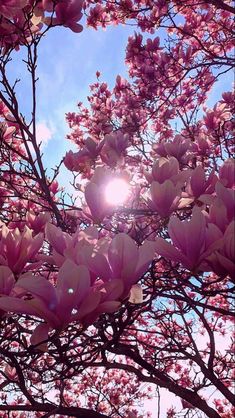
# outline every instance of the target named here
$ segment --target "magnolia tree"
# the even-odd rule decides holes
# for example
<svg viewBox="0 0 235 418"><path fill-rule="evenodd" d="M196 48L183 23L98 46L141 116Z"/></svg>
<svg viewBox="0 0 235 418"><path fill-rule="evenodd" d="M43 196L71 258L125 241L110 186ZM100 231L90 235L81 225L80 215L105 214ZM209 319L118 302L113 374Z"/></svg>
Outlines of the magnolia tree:
<svg viewBox="0 0 235 418"><path fill-rule="evenodd" d="M0 119L0 169L0 417L57 417L67 416L88 418L109 417L197 417L230 418L234 412L232 361L233 347L232 301L234 265L234 195L235 173L233 155L233 93L225 91L211 109L206 104L208 94L218 80L233 68L232 29L234 8L230 0L126 0L122 1L42 0L2 0L0 6ZM68 137L77 147L77 152L69 151L48 177L36 130L38 45L47 32L57 26L63 26L79 34L83 12L83 23L95 28L119 24L132 24L136 31L129 39L126 51L126 63L129 73L128 80L117 75L115 86L110 90L97 71L97 82L90 86L89 107L79 103L77 113L66 114L70 130ZM16 92L17 81L10 83L9 64L20 49L27 53L26 69L31 79L31 113L28 119L20 106ZM57 181L62 163L74 174L74 198L69 199ZM169 397L166 416L160 410L160 397L163 392L175 395L181 400L182 407L176 410ZM146 400L152 400L153 413L148 412ZM165 37L158 37L159 28Z"/></svg>

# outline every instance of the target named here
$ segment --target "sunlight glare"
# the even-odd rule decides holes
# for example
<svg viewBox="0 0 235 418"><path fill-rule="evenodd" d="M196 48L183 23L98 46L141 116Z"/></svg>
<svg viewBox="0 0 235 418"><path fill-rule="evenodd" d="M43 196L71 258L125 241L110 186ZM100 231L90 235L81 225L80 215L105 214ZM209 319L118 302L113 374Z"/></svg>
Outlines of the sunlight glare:
<svg viewBox="0 0 235 418"><path fill-rule="evenodd" d="M127 182L123 179L118 179L118 178L109 182L106 187L105 192L105 198L107 202L108 203L112 205L119 205L123 203L124 203L128 196L129 192L129 186Z"/></svg>

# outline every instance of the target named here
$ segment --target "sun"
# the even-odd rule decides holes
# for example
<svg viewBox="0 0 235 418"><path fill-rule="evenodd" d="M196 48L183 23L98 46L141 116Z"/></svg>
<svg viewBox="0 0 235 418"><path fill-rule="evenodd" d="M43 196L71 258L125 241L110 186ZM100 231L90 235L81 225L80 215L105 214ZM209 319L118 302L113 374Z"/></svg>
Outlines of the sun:
<svg viewBox="0 0 235 418"><path fill-rule="evenodd" d="M105 196L106 202L110 204L111 205L120 205L124 203L128 196L129 192L129 184L123 179L118 178L111 180L107 185L105 189Z"/></svg>

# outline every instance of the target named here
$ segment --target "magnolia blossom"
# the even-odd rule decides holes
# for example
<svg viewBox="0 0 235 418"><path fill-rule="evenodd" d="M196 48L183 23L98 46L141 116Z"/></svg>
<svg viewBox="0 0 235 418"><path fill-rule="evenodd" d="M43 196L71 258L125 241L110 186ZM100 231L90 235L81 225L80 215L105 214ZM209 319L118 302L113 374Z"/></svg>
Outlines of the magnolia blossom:
<svg viewBox="0 0 235 418"><path fill-rule="evenodd" d="M228 158L220 168L219 171L219 176L220 180L224 186L230 188L234 188L235 186L235 160L231 158Z"/></svg>
<svg viewBox="0 0 235 418"><path fill-rule="evenodd" d="M158 212L160 216L165 217L169 216L178 206L179 201L181 196L181 192L179 187L175 187L170 180L166 180L165 182L161 184L155 181L151 185L150 189L151 197L151 207Z"/></svg>
<svg viewBox="0 0 235 418"><path fill-rule="evenodd" d="M198 166L192 171L191 177L187 185L186 189L186 193L190 196L194 196L195 198L199 198L202 194L206 193L209 194L213 193L215 189L215 185L218 179L214 172L212 171L207 180L206 177L205 172L203 168L204 167Z"/></svg>
<svg viewBox="0 0 235 418"><path fill-rule="evenodd" d="M58 25L62 25L69 28L74 32L78 33L82 31L83 27L77 23L82 17L81 9L82 11L83 0L62 0L55 5L55 9L56 17L50 18L52 17L45 17L43 22L47 24ZM53 1L46 0L43 3L45 10L52 11L51 3L53 7Z"/></svg>
<svg viewBox="0 0 235 418"><path fill-rule="evenodd" d="M17 16L17 15L20 11L22 14L22 10L28 3L29 5L29 0L1 0L0 9L0 15L2 15L6 18L8 18L10 19Z"/></svg>
<svg viewBox="0 0 235 418"><path fill-rule="evenodd" d="M37 215L35 215L32 211L28 211L26 215L26 222L29 227L29 228L33 230L35 234L37 234L44 231L45 227L47 223L50 219L50 215L51 214L42 212Z"/></svg>
<svg viewBox="0 0 235 418"><path fill-rule="evenodd" d="M118 309L120 305L120 299L124 290L124 285L122 279L113 279L105 283L100 280L92 286L89 272L86 266L79 266L70 260L66 260L59 270L56 281L56 287L45 278L40 276L34 276L30 273L22 275L16 283L12 274L8 267L0 267L0 310L7 312L11 312L31 315L42 319L46 322L38 326L35 331L32 340L35 344L42 341L47 338L50 328L60 330L67 326L70 322L79 321L86 324L91 323L102 313L111 313ZM31 298L24 299L25 294L30 294Z"/></svg>
<svg viewBox="0 0 235 418"><path fill-rule="evenodd" d="M0 266L0 295L9 295L15 283L14 275L13 274L11 270L6 266Z"/></svg>
<svg viewBox="0 0 235 418"><path fill-rule="evenodd" d="M94 227L89 227L84 230L77 230L74 234L70 235L59 228L49 223L48 223L46 227L46 238L50 243L52 247L52 256L41 257L41 258L60 267L68 258L78 264L85 264L87 255L91 253L95 245L98 240L98 230Z"/></svg>
<svg viewBox="0 0 235 418"><path fill-rule="evenodd" d="M26 225L22 233L17 227L13 231L9 229L4 225L3 225L0 231L0 263L8 266L15 273L21 273L28 263L34 260L35 255L37 254L43 243L43 234L39 234L33 237L32 232Z"/></svg>
<svg viewBox="0 0 235 418"><path fill-rule="evenodd" d="M120 233L113 238L111 242L107 239L99 240L93 251L87 258L87 268L106 282L112 279L120 279L123 281L125 290L124 294L128 294L129 291L132 285L145 273L154 257L155 250L153 242L146 241L138 248L134 240L124 233Z"/></svg>
<svg viewBox="0 0 235 418"><path fill-rule="evenodd" d="M105 216L112 213L112 209L108 203L105 198L105 190L106 186L112 178L111 172L108 170L103 169L105 168L98 167L95 171L93 176L91 180L87 185L85 189L85 196L86 202L88 206L92 217L95 222L99 222L103 220Z"/></svg>
<svg viewBox="0 0 235 418"><path fill-rule="evenodd" d="M128 145L129 136L128 134L124 134L120 131L116 131L118 132L113 132L105 135L104 141L104 145L102 149L101 155L102 161L103 161L111 167L114 167L117 163L122 161L122 156L125 152L126 149Z"/></svg>
<svg viewBox="0 0 235 418"><path fill-rule="evenodd" d="M222 277L228 275L234 278L235 270L235 262L234 258L235 252L235 237L234 233L235 229L235 221L232 221L226 229L222 239L220 247L215 251L210 254L206 259L206 264L209 266L208 271L213 270L217 274Z"/></svg>
<svg viewBox="0 0 235 418"><path fill-rule="evenodd" d="M91 281L93 284L98 277L104 284L117 279L123 281L123 291L128 293L132 285L144 274L154 257L155 251L155 244L147 240L138 248L134 240L124 233L119 233L111 240L107 237L98 239L98 233L97 229L93 227L87 228L83 231L79 231L71 236L63 232L58 228L48 223L46 229L46 236L53 248L52 257L44 257L46 261L62 266L66 260L70 260L78 265L83 264L89 269L91 276Z"/></svg>
<svg viewBox="0 0 235 418"><path fill-rule="evenodd" d="M172 241L173 245L161 238L157 238L155 246L156 252L167 259L183 264L188 269L193 271L202 268L201 263L212 253L221 247L221 242L222 234L220 230L216 225L212 224L207 225L205 217L199 209L195 208L192 217L190 221L181 221L176 217L171 217L168 227L169 235Z"/></svg>
<svg viewBox="0 0 235 418"><path fill-rule="evenodd" d="M80 307L89 291L90 287L90 278L88 270L85 266L78 266L68 259L61 268L58 274L56 288L46 278L39 276L34 276L31 274L26 274L20 277L15 286L14 290L17 296L4 296L0 298L0 308L8 312L24 313L41 318L53 328L60 329L70 322L73 309ZM30 292L32 299L23 299L23 295Z"/></svg>
<svg viewBox="0 0 235 418"><path fill-rule="evenodd" d="M83 171L85 167L89 168L92 162L94 162L101 150L103 145L103 140L99 143L96 142L96 141L89 137L85 140L84 146L80 151L75 153L71 151L67 152L64 158L64 163L67 169L71 171Z"/></svg>

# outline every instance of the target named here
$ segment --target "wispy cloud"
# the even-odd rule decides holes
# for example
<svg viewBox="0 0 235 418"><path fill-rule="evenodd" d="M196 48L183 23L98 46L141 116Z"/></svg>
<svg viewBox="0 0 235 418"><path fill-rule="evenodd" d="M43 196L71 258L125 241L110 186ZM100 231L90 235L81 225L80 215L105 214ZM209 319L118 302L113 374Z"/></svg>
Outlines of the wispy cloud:
<svg viewBox="0 0 235 418"><path fill-rule="evenodd" d="M41 149L44 149L47 145L50 139L51 141L52 137L53 139L54 129L51 125L48 125L48 122L44 121L40 121L36 126L36 133L37 143L41 145Z"/></svg>

